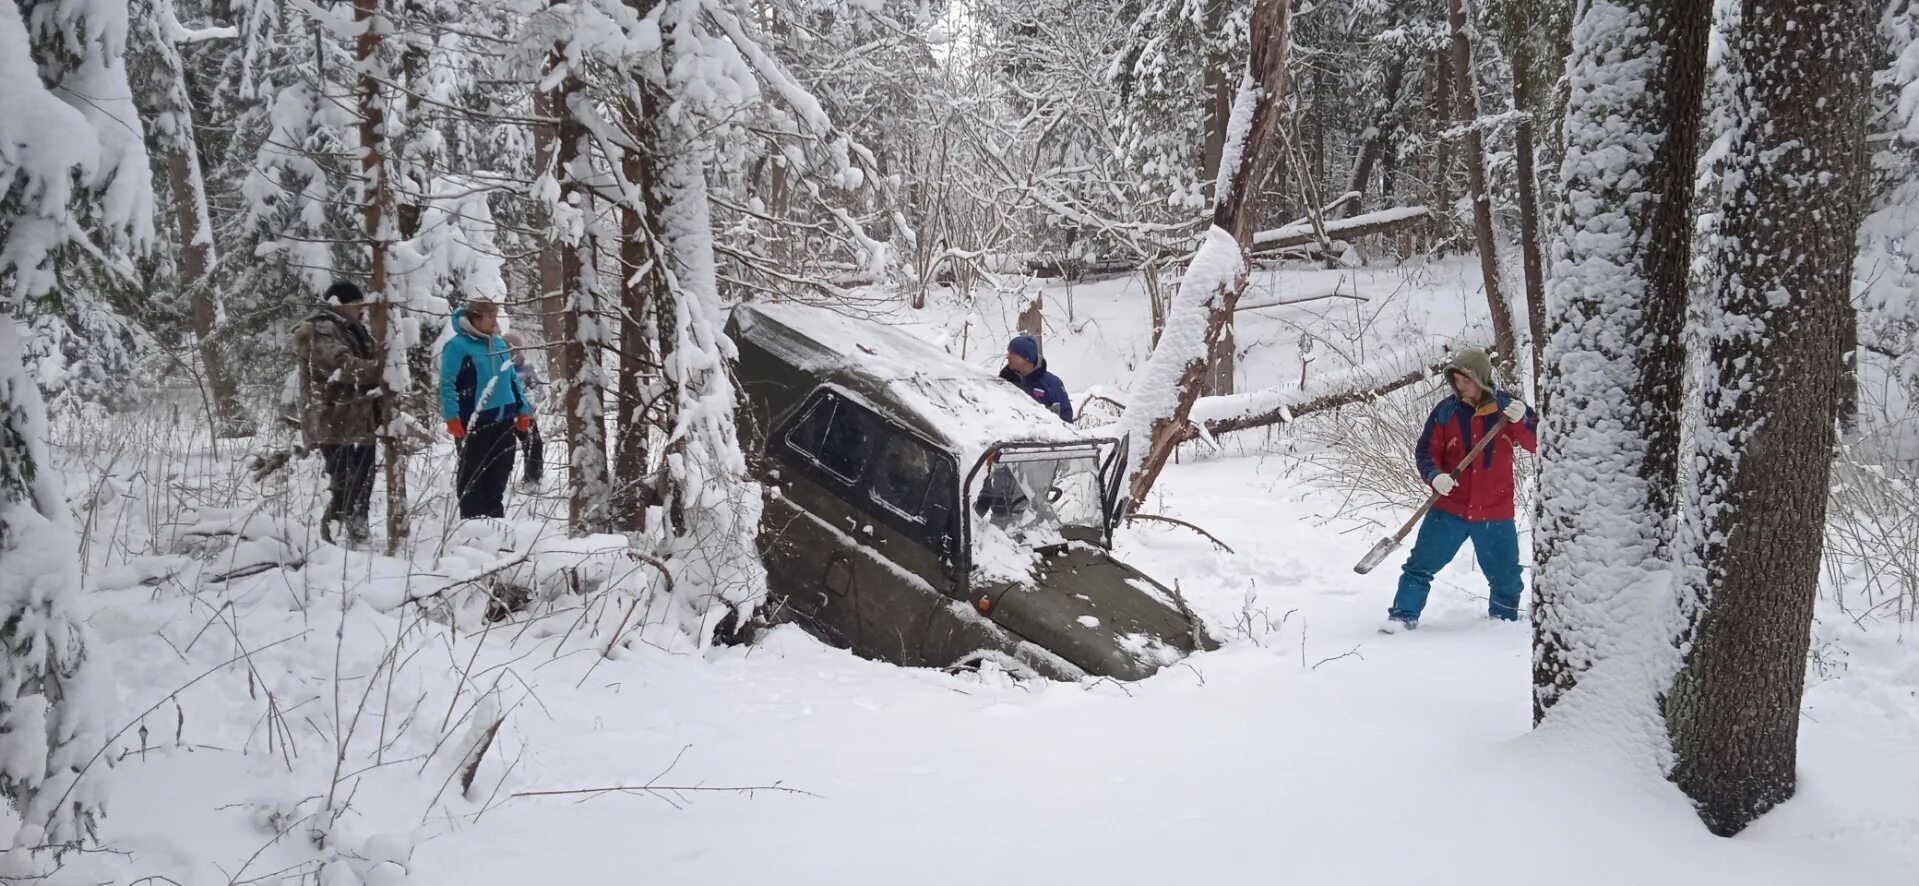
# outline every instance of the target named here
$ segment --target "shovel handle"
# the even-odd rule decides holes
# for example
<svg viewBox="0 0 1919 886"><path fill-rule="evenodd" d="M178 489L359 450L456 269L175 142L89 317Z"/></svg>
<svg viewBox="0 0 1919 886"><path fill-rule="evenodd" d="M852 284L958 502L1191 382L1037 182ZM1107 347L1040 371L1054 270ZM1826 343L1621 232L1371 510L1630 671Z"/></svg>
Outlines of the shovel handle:
<svg viewBox="0 0 1919 886"><path fill-rule="evenodd" d="M1448 475L1455 479L1471 466L1484 449L1510 422L1502 413L1492 429L1481 437L1469 450L1465 457ZM1410 532L1436 503L1441 495L1435 490L1401 528L1391 537L1395 545Z"/></svg>

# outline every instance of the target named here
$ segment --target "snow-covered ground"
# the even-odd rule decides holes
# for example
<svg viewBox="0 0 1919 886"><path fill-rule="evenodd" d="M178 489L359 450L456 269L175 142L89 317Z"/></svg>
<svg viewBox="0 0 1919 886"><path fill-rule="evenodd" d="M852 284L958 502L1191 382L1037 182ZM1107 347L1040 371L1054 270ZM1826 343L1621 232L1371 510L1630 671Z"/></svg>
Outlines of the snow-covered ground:
<svg viewBox="0 0 1919 886"><path fill-rule="evenodd" d="M551 531L552 496L518 512L519 539L443 530L444 501L425 500L412 561L315 546L312 464L278 495L238 483L227 458L167 462L154 440L100 472L110 442L67 439L74 498L88 502L90 619L119 697L103 844L116 852L72 857L56 877L68 882L243 883L298 877L330 883L1091 883L1919 883L1919 651L1892 624L1822 613L1801 734L1800 795L1733 840L1711 837L1663 779L1603 768L1573 740L1531 733L1529 630L1484 620L1484 584L1464 556L1441 576L1419 632L1391 637L1376 634L1397 576L1397 559L1367 577L1350 570L1393 513L1360 513L1301 468L1285 431L1189 448L1146 508L1208 528L1235 554L1177 526L1138 525L1121 533L1120 557L1179 587L1227 645L1139 683L1040 684L899 668L858 659L784 627L753 648L697 651L613 593L563 598L546 615L482 627L469 581ZM1340 290L1371 300L1332 299L1245 314L1238 329L1243 389L1298 383L1302 339L1315 335L1308 373L1339 370L1382 342L1459 336L1481 312L1470 267L1443 264L1407 269L1260 274L1248 304ZM1138 279L1079 285L1047 289L1046 357L1076 396L1099 389L1117 398L1148 348ZM981 365L995 362L1018 307L1012 298L963 306L941 300L906 326ZM550 542L525 565L543 582L570 564L617 591L646 572L606 544ZM248 539L203 543L218 555L166 555L196 523ZM457 763L499 715L504 723L464 793ZM401 601L431 593L463 601L448 625ZM443 490L444 460L420 459L414 489ZM226 495L239 517L193 506Z"/></svg>

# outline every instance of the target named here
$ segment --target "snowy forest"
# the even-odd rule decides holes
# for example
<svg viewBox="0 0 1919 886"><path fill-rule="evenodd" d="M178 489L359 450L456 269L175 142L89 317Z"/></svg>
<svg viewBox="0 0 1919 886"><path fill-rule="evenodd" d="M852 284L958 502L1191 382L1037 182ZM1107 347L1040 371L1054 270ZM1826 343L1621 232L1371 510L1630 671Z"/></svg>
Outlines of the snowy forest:
<svg viewBox="0 0 1919 886"><path fill-rule="evenodd" d="M1919 2L1882 0L15 0L0 3L0 795L0 880L79 884L718 883L1919 883Z"/></svg>

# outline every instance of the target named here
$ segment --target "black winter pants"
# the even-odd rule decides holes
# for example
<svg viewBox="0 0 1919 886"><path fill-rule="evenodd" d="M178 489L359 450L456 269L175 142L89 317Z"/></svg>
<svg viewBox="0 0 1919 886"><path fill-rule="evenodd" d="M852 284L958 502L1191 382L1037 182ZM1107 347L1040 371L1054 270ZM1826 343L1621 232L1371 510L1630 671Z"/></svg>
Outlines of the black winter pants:
<svg viewBox="0 0 1919 886"><path fill-rule="evenodd" d="M329 480L329 500L322 520L341 522L345 526L364 534L367 521L374 478L376 448L371 444L337 444L319 446Z"/></svg>
<svg viewBox="0 0 1919 886"><path fill-rule="evenodd" d="M499 416L476 415L460 449L456 480L460 517L466 519L481 517L504 518L504 494L511 475L516 452L513 418L502 409Z"/></svg>
<svg viewBox="0 0 1919 886"><path fill-rule="evenodd" d="M524 447L524 464L522 474L522 480L536 484L540 483L543 477L544 459L544 445L537 419L531 422L529 431L518 435L520 445Z"/></svg>

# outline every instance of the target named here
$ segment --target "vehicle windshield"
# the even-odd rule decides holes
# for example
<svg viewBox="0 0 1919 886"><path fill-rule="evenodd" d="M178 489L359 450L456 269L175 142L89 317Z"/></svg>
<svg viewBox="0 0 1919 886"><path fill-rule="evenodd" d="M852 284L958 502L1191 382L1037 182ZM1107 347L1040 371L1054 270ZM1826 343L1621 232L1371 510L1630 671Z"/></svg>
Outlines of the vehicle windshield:
<svg viewBox="0 0 1919 886"><path fill-rule="evenodd" d="M1037 548L1075 540L1098 543L1104 534L1105 518L1101 481L1101 448L1096 445L1003 447L989 454L974 475L967 493L979 523L996 528L1023 546Z"/></svg>

